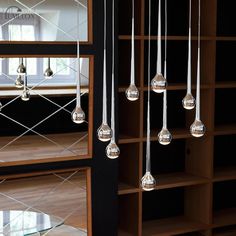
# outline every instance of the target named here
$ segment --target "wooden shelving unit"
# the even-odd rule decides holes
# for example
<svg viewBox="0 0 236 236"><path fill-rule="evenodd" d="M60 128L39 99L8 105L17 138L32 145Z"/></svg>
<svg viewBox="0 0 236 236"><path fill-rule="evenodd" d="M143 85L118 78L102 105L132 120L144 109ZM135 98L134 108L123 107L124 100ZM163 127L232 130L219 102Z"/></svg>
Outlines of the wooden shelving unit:
<svg viewBox="0 0 236 236"><path fill-rule="evenodd" d="M136 102L128 102L124 93L129 83L130 70L131 28L131 9L132 1L119 0L119 86L118 90L119 120L119 144L122 152L119 161L119 236L168 236L172 235L201 236L236 236L236 213L235 194L229 193L236 184L236 166L234 145L236 141L236 116L234 106L236 87L236 82L234 74L234 62L236 34L235 29L230 32L228 24L235 22L234 5L233 1L213 0L202 1L201 74L202 81L201 92L201 117L207 128L207 132L204 138L198 139L192 138L189 132L189 127L194 118L194 111L184 111L181 104L182 99L186 91L188 23L188 0L179 1L173 0L168 0L168 22L169 26L168 35L168 101L169 127L174 139L171 145L164 147L157 142L157 134L162 124L162 95L151 93L151 147L152 171L157 180L157 187L155 191L144 193L140 187L140 180L144 173L145 163L147 80L148 12L148 0L135 0L136 7L135 11L136 23L135 33L136 63L136 75L137 85L140 91L140 99ZM197 0L193 0L193 33L192 66L193 92L195 95L197 36ZM151 73L154 77L156 57L157 0L154 0L152 4ZM222 205L222 201L228 203Z"/></svg>

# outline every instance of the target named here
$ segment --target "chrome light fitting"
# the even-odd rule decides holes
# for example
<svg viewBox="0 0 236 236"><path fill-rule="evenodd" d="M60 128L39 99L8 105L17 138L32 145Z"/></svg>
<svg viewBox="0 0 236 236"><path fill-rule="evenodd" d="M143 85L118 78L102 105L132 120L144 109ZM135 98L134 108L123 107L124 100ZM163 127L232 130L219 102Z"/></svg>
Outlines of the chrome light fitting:
<svg viewBox="0 0 236 236"><path fill-rule="evenodd" d="M49 79L53 78L54 73L53 72L50 65L50 58L48 58L47 68L44 73L44 75L45 79Z"/></svg>
<svg viewBox="0 0 236 236"><path fill-rule="evenodd" d="M109 144L106 149L106 153L107 157L111 159L115 159L119 157L120 153L120 150L115 140L115 85L114 87L115 79L115 1L113 0L112 5L113 3L112 22L112 88L111 111L111 120L112 136Z"/></svg>
<svg viewBox="0 0 236 236"><path fill-rule="evenodd" d="M162 71L162 48L161 29L161 0L159 0L159 4L158 19L158 31L157 50L157 59L156 74L154 78L153 78L151 82L152 90L157 93L161 93L165 91L167 86L167 82L165 77L163 76Z"/></svg>
<svg viewBox="0 0 236 236"><path fill-rule="evenodd" d="M141 186L144 191L151 191L155 189L156 185L156 181L154 177L152 176L151 171L151 159L150 144L151 146L150 139L150 45L151 25L151 0L149 0L149 35L148 54L148 93L147 112L147 131L146 150L146 171L144 175L141 180Z"/></svg>
<svg viewBox="0 0 236 236"><path fill-rule="evenodd" d="M196 96L196 107L195 120L191 126L190 129L191 135L195 137L202 137L205 133L206 129L204 124L203 123L200 118L200 48L201 42L200 35L201 29L200 31L201 13L201 0L199 0L199 7L198 26L198 50L197 69L197 77Z"/></svg>
<svg viewBox="0 0 236 236"><path fill-rule="evenodd" d="M99 127L97 131L98 139L103 142L106 142L110 140L112 136L112 131L107 122L107 87L106 62L106 0L104 0L104 51L103 70L103 96L102 119L102 123L100 127Z"/></svg>
<svg viewBox="0 0 236 236"><path fill-rule="evenodd" d="M26 71L26 66L24 64L23 58L20 58L20 63L17 69L17 74L20 75L25 75Z"/></svg>
<svg viewBox="0 0 236 236"><path fill-rule="evenodd" d="M80 65L80 49L79 32L79 2L77 6L78 7L77 22L77 65L76 63L77 69L77 79L76 96L76 106L71 115L72 121L77 124L81 124L84 123L85 119L85 113L81 107L81 82Z"/></svg>
<svg viewBox="0 0 236 236"><path fill-rule="evenodd" d="M134 8L135 8L134 4L134 0L132 0L132 31L131 48L131 69L130 80L130 84L126 91L126 96L129 101L135 101L139 99L139 92L135 84L135 50L134 43L135 45L134 34L134 27L135 23L134 14Z"/></svg>

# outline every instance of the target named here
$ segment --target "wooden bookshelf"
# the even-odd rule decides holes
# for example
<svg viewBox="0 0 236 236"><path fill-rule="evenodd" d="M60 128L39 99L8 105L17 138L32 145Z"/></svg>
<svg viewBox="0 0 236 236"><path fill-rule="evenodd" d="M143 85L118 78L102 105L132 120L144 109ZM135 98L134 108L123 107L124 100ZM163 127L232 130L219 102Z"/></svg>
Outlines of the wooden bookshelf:
<svg viewBox="0 0 236 236"><path fill-rule="evenodd" d="M121 156L119 160L119 236L168 236L172 235L205 236L231 236L236 235L236 206L232 199L228 199L221 193L224 189L230 196L230 188L236 181L236 162L233 148L236 141L236 118L234 106L236 86L233 61L229 63L228 58L233 58L236 48L233 44L236 39L236 32L231 32L225 26L229 21L234 22L234 14L230 8L234 9L232 0L226 8L222 0L212 0L202 1L201 72L202 83L201 88L201 117L207 128L205 137L198 139L192 138L189 132L189 127L194 119L194 111L184 111L181 102L186 90L187 68L188 12L188 0L180 1L168 0L168 21L169 25L168 36L168 114L169 129L173 135L173 143L166 147L161 146L157 141L157 136L162 124L162 95L151 93L151 147L152 171L157 181L157 186L155 190L147 193L140 188L140 180L144 173L145 168L147 77L148 15L148 1L142 0L135 1L135 19L136 79L140 94L140 99L132 103L127 101L124 93L129 84L130 68L131 32L131 1L119 0L119 72L119 85L118 90L119 104L119 144L121 148ZM195 94L197 45L197 0L192 0L193 14L192 24L193 32L192 84L193 94ZM157 0L152 2L151 71L151 76L154 76L156 59ZM218 202L221 197L229 203L226 207Z"/></svg>

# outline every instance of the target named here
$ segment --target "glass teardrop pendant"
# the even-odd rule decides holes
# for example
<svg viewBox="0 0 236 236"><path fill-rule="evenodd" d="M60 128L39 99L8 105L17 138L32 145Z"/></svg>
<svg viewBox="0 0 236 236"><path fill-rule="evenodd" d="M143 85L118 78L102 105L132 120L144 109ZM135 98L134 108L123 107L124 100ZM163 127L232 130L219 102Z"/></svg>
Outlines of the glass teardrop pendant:
<svg viewBox="0 0 236 236"><path fill-rule="evenodd" d="M110 127L109 128L108 124L102 123L103 124L99 127L97 131L98 139L103 142L106 142L110 140L112 136L112 131Z"/></svg>
<svg viewBox="0 0 236 236"><path fill-rule="evenodd" d="M167 128L162 128L162 129L158 134L158 139L159 143L163 145L167 145L171 143L172 139L172 135L171 134Z"/></svg>
<svg viewBox="0 0 236 236"><path fill-rule="evenodd" d="M195 106L195 99L191 93L187 93L183 100L182 99L182 104L184 108L188 110L192 110Z"/></svg>
<svg viewBox="0 0 236 236"><path fill-rule="evenodd" d="M136 84L131 84L127 90L126 91L126 95L127 99L131 101L135 101L139 99L139 92L136 86L134 85Z"/></svg>
<svg viewBox="0 0 236 236"><path fill-rule="evenodd" d="M84 122L85 120L85 114L81 107L77 106L76 107L73 111L71 115L72 121L77 124L80 124Z"/></svg>
<svg viewBox="0 0 236 236"><path fill-rule="evenodd" d="M17 73L20 75L24 75L26 72L26 67L23 62L23 58L20 59L20 64L17 69Z"/></svg>
<svg viewBox="0 0 236 236"><path fill-rule="evenodd" d="M2 106L3 106L1 102L0 103L0 112L2 110Z"/></svg>
<svg viewBox="0 0 236 236"><path fill-rule="evenodd" d="M112 140L106 148L106 153L107 157L111 159L115 159L119 157L120 153L120 150L116 143L113 141Z"/></svg>
<svg viewBox="0 0 236 236"><path fill-rule="evenodd" d="M152 80L151 82L152 90L157 93L162 93L166 90L167 86L167 82L163 75L160 73L161 74L156 74L156 75Z"/></svg>
<svg viewBox="0 0 236 236"><path fill-rule="evenodd" d="M15 82L15 87L18 88L22 88L24 85L24 81L22 77L22 75L18 75Z"/></svg>
<svg viewBox="0 0 236 236"><path fill-rule="evenodd" d="M204 136L206 130L205 126L201 120L195 119L195 120L191 126L190 129L191 135L195 137L200 137Z"/></svg>
<svg viewBox="0 0 236 236"><path fill-rule="evenodd" d="M30 93L28 89L24 89L26 90L23 90L21 97L22 100L25 101L29 101L30 99Z"/></svg>
<svg viewBox="0 0 236 236"><path fill-rule="evenodd" d="M144 191L151 191L155 189L156 185L156 181L154 177L152 176L150 172L146 172L144 176L142 177L141 182L141 186Z"/></svg>
<svg viewBox="0 0 236 236"><path fill-rule="evenodd" d="M50 66L50 58L48 58L48 66L44 73L45 80L46 79L51 79L52 78L54 73L53 72Z"/></svg>

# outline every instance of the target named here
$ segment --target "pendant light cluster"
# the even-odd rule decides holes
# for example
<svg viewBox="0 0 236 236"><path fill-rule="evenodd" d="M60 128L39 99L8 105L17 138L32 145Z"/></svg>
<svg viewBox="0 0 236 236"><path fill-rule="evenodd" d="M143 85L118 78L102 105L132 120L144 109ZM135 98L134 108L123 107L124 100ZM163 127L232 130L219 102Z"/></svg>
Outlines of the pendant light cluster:
<svg viewBox="0 0 236 236"><path fill-rule="evenodd" d="M107 81L106 60L106 23L107 19L106 14L106 0L104 0L104 50L103 71L103 98L102 119L102 123L100 127L99 127L97 131L98 139L103 142L107 142L110 141L110 142L106 148L106 153L107 157L111 159L115 159L119 157L120 153L120 150L116 143L115 138L115 84L114 86L115 80L115 29L114 31L115 25L115 4L114 0L113 0L112 5L113 5L112 9L112 82L111 103L111 129L108 124L107 117Z"/></svg>

